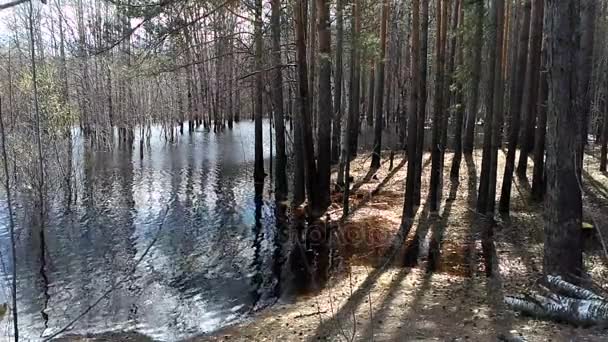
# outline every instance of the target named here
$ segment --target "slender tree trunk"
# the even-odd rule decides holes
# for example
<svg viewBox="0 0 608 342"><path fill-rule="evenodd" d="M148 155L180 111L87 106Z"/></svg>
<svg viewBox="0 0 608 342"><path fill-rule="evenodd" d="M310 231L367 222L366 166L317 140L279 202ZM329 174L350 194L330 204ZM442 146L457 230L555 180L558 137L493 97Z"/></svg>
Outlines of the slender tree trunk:
<svg viewBox="0 0 608 342"><path fill-rule="evenodd" d="M470 87L470 92L467 101L466 110L465 133L463 144L463 151L467 154L472 154L474 146L474 133L476 122L476 115L478 110L479 100L481 74L482 60L483 34L484 18L484 1L478 0L475 4L475 15L476 19L475 28L475 44L473 48L472 63L472 71Z"/></svg>
<svg viewBox="0 0 608 342"><path fill-rule="evenodd" d="M454 155L450 172L450 177L455 180L459 179L459 174L462 157L462 149L463 143L462 138L462 134L464 122L464 105L463 101L464 97L463 94L464 88L461 80L455 77L456 91L455 105L456 119L454 125ZM458 50L456 58L456 64L459 66L464 66L464 41L462 32L457 32L457 41L454 48ZM464 25L464 6L463 2L460 2L459 7L459 13L458 11L460 25ZM462 31L460 28L458 31Z"/></svg>
<svg viewBox="0 0 608 342"><path fill-rule="evenodd" d="M350 90L350 101L348 118L346 118L343 139L342 164L344 164L344 182L343 207L343 217L347 216L349 212L350 180L350 160L352 153L351 149L353 145L352 140L356 137L352 125L359 123L355 117L358 113L359 107L359 100L358 91L359 93L358 58L359 58L357 49L351 47L350 57L351 61ZM351 46L355 46L358 42L360 25L359 19L360 11L359 7L360 5L359 0L353 0L352 5L351 30Z"/></svg>
<svg viewBox="0 0 608 342"><path fill-rule="evenodd" d="M374 108L375 112L374 133L374 147L372 156L371 167L373 169L380 168L381 154L382 131L384 122L383 119L384 103L385 63L387 40L387 26L389 5L388 0L383 0L380 38L380 54L377 66L377 70L375 86L375 97L374 95L375 104Z"/></svg>
<svg viewBox="0 0 608 342"><path fill-rule="evenodd" d="M591 107L591 83L593 68L593 55L596 9L596 4L597 0L580 0L580 18L578 24L580 31L580 47L578 51L577 61L578 65L577 70L578 73L577 78L577 95L576 99L578 112L581 113L579 127L582 143L577 153L579 173L580 175L583 165L583 160L584 148L588 142L589 122Z"/></svg>
<svg viewBox="0 0 608 342"><path fill-rule="evenodd" d="M604 116L602 128L602 139L600 155L600 171L605 172L607 171L608 157L608 111L607 107L604 112Z"/></svg>
<svg viewBox="0 0 608 342"><path fill-rule="evenodd" d="M319 51L320 52L318 86L319 91L318 102L318 155L317 161L318 173L318 184L319 201L316 209L319 216L324 212L330 203L331 150L331 128L333 112L331 84L331 37L329 11L329 4L328 0L315 0L317 3L317 15L318 21L317 25L319 42Z"/></svg>
<svg viewBox="0 0 608 342"><path fill-rule="evenodd" d="M487 73L488 71L487 87L485 96L486 108L486 114L484 132L483 153L477 204L477 211L484 215L488 213L490 199L493 203L494 201L489 198L491 181L492 147L494 120L495 116L497 116L494 97L495 95L496 79L500 80L501 70L501 63L497 61L501 51L502 43L497 38L502 35L502 27L500 24L498 16L498 7L502 5L502 0L493 0L489 9L490 17L490 24L488 36L488 40L489 44L494 44L494 48L489 48L488 66Z"/></svg>
<svg viewBox="0 0 608 342"><path fill-rule="evenodd" d="M545 160L545 143L547 124L547 104L548 88L547 71L543 69L540 73L538 107L538 120L535 137L534 166L532 184L532 200L539 202L543 200L546 188L545 185L545 170L544 166ZM543 68L545 68L546 63L546 47L543 47Z"/></svg>
<svg viewBox="0 0 608 342"><path fill-rule="evenodd" d="M427 89L428 50L429 8L429 0L421 0L421 26L420 49L420 78L419 101L417 105L417 133L416 168L416 184L414 198L416 205L420 205L421 200L422 161L424 152L426 111L428 94ZM413 54L411 58L416 58Z"/></svg>
<svg viewBox="0 0 608 342"><path fill-rule="evenodd" d="M275 188L275 197L279 202L287 199L288 189L287 177L286 173L287 159L285 149L285 132L283 106L283 95L281 61L281 29L280 25L281 13L281 4L280 0L272 0L271 4L272 8L271 20L273 49L272 54L274 67L273 74L273 83L272 90L274 106L274 117L276 140L276 165ZM230 120L228 125L232 126L232 120Z"/></svg>
<svg viewBox="0 0 608 342"><path fill-rule="evenodd" d="M255 76L255 107L254 111L255 125L255 156L254 179L256 187L256 195L261 196L264 183L265 174L264 169L263 142L263 129L262 120L263 110L262 106L263 86L263 75L261 71L262 67L263 40L262 33L262 13L263 9L262 0L256 0L254 30L255 28L255 67L257 72Z"/></svg>
<svg viewBox="0 0 608 342"><path fill-rule="evenodd" d="M437 32L435 52L435 77L434 110L433 119L432 142L432 158L430 188L430 208L432 212L436 212L439 208L439 204L441 175L441 140L443 117L443 69L444 60L442 44L443 40L442 35L444 31L442 26L444 22L443 16L447 12L443 10L442 5L446 6L445 0L437 0L436 4L437 12Z"/></svg>
<svg viewBox="0 0 608 342"><path fill-rule="evenodd" d="M423 146L417 146L418 114L418 94L420 90L420 72L419 59L415 57L420 55L420 0L413 0L412 7L411 61L410 74L411 82L411 89L409 93L409 104L408 108L409 122L407 138L407 146L408 164L404 207L403 212L403 220L408 219L412 219L415 215L415 211L416 203L415 198L417 159L417 149Z"/></svg>
<svg viewBox="0 0 608 342"><path fill-rule="evenodd" d="M508 143L508 149L505 166L499 206L499 211L503 213L508 213L510 208L511 192L517 145L520 126L520 115L522 107L522 99L524 87L524 83L531 83L533 88L535 82L531 80L537 76L534 73L532 64L528 66L528 61L533 62L529 59L535 58L534 54L540 52L531 50L528 54L528 41L530 29L530 17L531 5L530 0L525 0L523 4L520 8L523 13L521 24L518 29L519 34L516 63L514 66L513 75L511 82L510 106L509 111L511 116L510 119Z"/></svg>
<svg viewBox="0 0 608 342"><path fill-rule="evenodd" d="M316 164L314 156L314 148L310 108L310 103L308 81L308 72L306 59L307 55L306 50L306 39L305 32L307 25L307 0L303 0L295 4L294 13L296 36L296 40L298 72L298 78L300 113L300 118L302 129L302 145L304 160L304 169L306 182L306 189L309 205L309 213L313 214L312 210L317 207L318 200L317 183L317 175Z"/></svg>
<svg viewBox="0 0 608 342"><path fill-rule="evenodd" d="M308 35L306 36L308 47L307 52L309 56L308 65L308 81L309 88L308 93L310 97L309 103L310 103L311 124L313 131L313 135L318 129L318 114L316 106L314 104L314 100L317 95L317 82L315 79L317 76L317 64L318 60L317 49L317 0L311 0L309 3L310 17L308 21Z"/></svg>
<svg viewBox="0 0 608 342"><path fill-rule="evenodd" d="M360 118L361 114L360 110L361 80L361 58L360 53L356 52L354 55L354 59L351 63L351 73L353 76L353 87L351 94L351 101L352 103L350 109L353 113L350 113L353 121L350 127L351 128L349 142L350 140L350 152L352 157L356 157L358 150L358 141L360 125ZM353 42L351 43L355 50L360 49L359 33L361 32L361 17L360 9L358 9L354 14L354 35Z"/></svg>
<svg viewBox="0 0 608 342"><path fill-rule="evenodd" d="M335 72L334 83L335 87L334 92L334 111L332 133L332 163L334 164L338 163L340 159L341 137L341 122L343 114L342 101L343 66L343 33L344 28L343 13L343 0L337 0L336 15L336 45L335 68Z"/></svg>
<svg viewBox="0 0 608 342"><path fill-rule="evenodd" d="M578 126L581 113L577 113L575 98L576 94L577 39L576 32L577 10L575 1L546 0L546 25L548 34L547 45L548 92L546 184L547 188L545 210L544 273L552 275L560 275L568 281L576 283L583 270L581 237L582 211L581 193L577 171L577 152L581 141L577 136L578 131L572 128Z"/></svg>
<svg viewBox="0 0 608 342"><path fill-rule="evenodd" d="M368 93L367 98L368 100L367 113L366 117L368 126L374 126L374 94L375 70L375 66L373 61L370 66L370 71L368 81Z"/></svg>
<svg viewBox="0 0 608 342"><path fill-rule="evenodd" d="M6 149L6 138L2 112L2 102L0 98L0 131L2 142L2 152L4 171L4 184L6 193L8 214L9 218L9 227L11 246L12 279L11 286L12 311L13 325L14 341L19 341L18 317L17 294L17 270L16 249L15 226L13 210L12 197L10 183L10 175L8 167L8 157Z"/></svg>
<svg viewBox="0 0 608 342"><path fill-rule="evenodd" d="M497 44L497 59L496 64L498 68L494 70L498 74L495 81L493 102L494 101L492 126L491 159L488 197L486 213L493 216L496 198L496 188L498 153L502 143L502 138L503 118L504 82L499 68L502 63L502 41L504 37L502 28L504 23L504 0L496 0L497 10L497 20L498 34L496 38Z"/></svg>
<svg viewBox="0 0 608 342"><path fill-rule="evenodd" d="M521 111L524 124L524 129L519 142L520 146L520 154L516 172L518 177L522 178L526 178L528 158L535 140L534 123L536 119L538 108L538 100L540 69L540 56L543 26L543 20L544 6L543 1L537 0L533 0L531 19L530 36L530 51L528 55L528 63L526 67L526 77L524 87Z"/></svg>

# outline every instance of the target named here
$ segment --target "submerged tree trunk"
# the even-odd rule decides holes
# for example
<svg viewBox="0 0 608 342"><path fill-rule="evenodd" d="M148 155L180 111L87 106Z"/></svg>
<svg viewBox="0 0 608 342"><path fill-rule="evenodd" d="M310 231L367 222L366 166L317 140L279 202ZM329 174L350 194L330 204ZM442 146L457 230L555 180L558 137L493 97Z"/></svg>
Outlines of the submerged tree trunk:
<svg viewBox="0 0 608 342"><path fill-rule="evenodd" d="M547 0L545 22L548 34L547 47L548 90L546 183L547 189L545 210L544 273L564 276L566 280L575 281L583 271L581 238L582 210L581 192L577 172L577 154L580 142L577 129L580 115L576 110L576 54L577 50L576 27L577 8L575 2L556 0Z"/></svg>
<svg viewBox="0 0 608 342"><path fill-rule="evenodd" d="M263 82L262 73L258 72L255 77L255 97L256 95L254 112L255 124L255 156L254 179L256 187L256 195L261 197L265 176L264 169L262 119L262 110ZM262 46L263 42L262 31L262 15L263 7L261 0L256 0L254 30L255 28L255 66L257 71L261 71L262 67Z"/></svg>

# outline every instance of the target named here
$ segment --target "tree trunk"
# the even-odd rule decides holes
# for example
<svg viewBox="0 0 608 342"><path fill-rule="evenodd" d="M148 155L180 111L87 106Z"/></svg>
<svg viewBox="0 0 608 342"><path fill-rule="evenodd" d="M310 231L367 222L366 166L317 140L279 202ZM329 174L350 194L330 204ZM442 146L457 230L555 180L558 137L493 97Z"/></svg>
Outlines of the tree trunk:
<svg viewBox="0 0 608 342"><path fill-rule="evenodd" d="M582 144L578 155L580 166L582 168L583 153L588 141L589 124L589 120L591 108L591 80L593 68L594 35L595 31L596 0L580 0L580 19L578 23L580 30L580 48L578 52L578 65L577 69L578 73L577 77L578 85L576 102L578 100L578 111L582 114L580 118L580 125Z"/></svg>
<svg viewBox="0 0 608 342"><path fill-rule="evenodd" d="M415 209L416 205L415 198L417 159L417 149L423 147L417 146L418 114L418 94L420 90L420 72L419 59L415 57L420 55L420 0L413 0L412 5L412 23L411 46L411 69L410 67L411 89L409 95L409 122L407 138L407 147L408 163L406 184L405 199L402 220L411 219L415 216Z"/></svg>
<svg viewBox="0 0 608 342"><path fill-rule="evenodd" d="M464 88L461 80L455 77L456 89L455 107L456 117L454 125L454 155L450 172L450 177L455 180L458 180L460 167L462 158L462 135L464 120L464 113L463 94ZM456 64L459 66L464 66L464 46L463 35L459 31L457 35L458 39L454 47L458 49L456 60L457 58ZM459 13L458 11L460 25L464 25L464 4L460 1L459 8Z"/></svg>
<svg viewBox="0 0 608 342"><path fill-rule="evenodd" d="M281 17L281 5L280 0L272 0L271 4L272 8L271 18L272 38L272 55L274 67L273 74L272 94L274 107L274 117L276 141L276 164L275 187L275 197L277 201L283 201L287 198L288 190L287 176L286 173L287 159L285 149L285 128L284 123L283 100L282 74L281 65L281 29L280 25ZM232 120L230 120L228 125L232 126Z"/></svg>
<svg viewBox="0 0 608 342"><path fill-rule="evenodd" d="M358 102L359 98L358 93L359 92L358 59L359 58L357 49L351 49L350 56L351 61L350 90L350 102L348 116L345 121L343 134L342 163L344 171L343 217L347 216L349 212L350 178L350 160L352 153L351 149L353 145L352 141L355 137L353 131L353 126L358 121L355 117L358 113L359 104ZM359 0L353 0L352 6L351 29L351 46L355 46L358 42L360 25L359 18L360 13L359 4Z"/></svg>
<svg viewBox="0 0 608 342"><path fill-rule="evenodd" d="M350 127L350 152L352 157L356 157L358 150L358 140L360 124L360 119L361 113L360 113L361 71L361 56L359 52L355 51L355 54L351 57L355 58L351 62L352 87L351 92L351 105L349 110L353 113L349 113L353 121ZM358 50L361 43L359 40L359 34L361 31L361 14L359 8L354 14L353 38L352 46L357 47L353 50Z"/></svg>
<svg viewBox="0 0 608 342"><path fill-rule="evenodd" d="M446 113L443 113L443 96L444 58L442 42L444 41L443 35L444 31L443 26L445 22L444 18L446 11L443 7L447 6L446 0L437 0L436 4L437 12L437 28L435 52L435 73L434 106L431 154L432 152L432 159L430 183L430 208L432 212L436 212L439 208L439 203L441 175L441 157L442 153L441 146L441 141L443 117Z"/></svg>
<svg viewBox="0 0 608 342"><path fill-rule="evenodd" d="M306 43L305 32L307 25L307 0L304 0L295 5L294 16L295 21L296 39L298 74L299 100L300 104L300 116L302 135L302 145L304 160L304 169L306 182L306 189L309 205L309 213L313 215L313 208L317 208L318 198L316 189L317 183L317 173L314 155L314 148L310 109L310 103L307 72L306 51Z"/></svg>
<svg viewBox="0 0 608 342"><path fill-rule="evenodd" d="M484 17L484 1L477 1L475 4L476 17L475 30L475 46L473 47L471 84L470 85L470 92L467 99L466 110L465 133L463 144L463 152L467 154L472 154L474 146L474 133L476 122L476 115L478 110L481 74L482 60L483 35Z"/></svg>
<svg viewBox="0 0 608 342"><path fill-rule="evenodd" d="M602 126L602 139L600 155L600 171L605 172L607 171L608 157L608 106L606 104L604 111L604 116ZM605 101L608 105L608 100Z"/></svg>
<svg viewBox="0 0 608 342"><path fill-rule="evenodd" d="M318 87L319 91L318 102L318 122L319 126L317 139L318 143L318 156L317 160L318 172L318 184L319 202L316 208L318 216L322 215L330 203L331 150L331 128L333 112L331 84L331 37L329 11L329 5L328 0L317 0L318 21L317 25L318 31L320 60L319 63Z"/></svg>
<svg viewBox="0 0 608 342"><path fill-rule="evenodd" d="M520 115L522 107L522 94L524 87L524 83L530 83L533 88L535 83L531 79L536 77L532 68L532 65L528 66L528 61L536 56L540 52L530 49L530 53L528 53L528 41L531 28L530 26L531 6L530 0L525 0L523 4L520 8L523 15L519 31L516 63L512 74L510 100L510 118L508 142L508 149L505 166L499 206L499 211L503 213L508 213L510 208L511 192L516 152L520 126Z"/></svg>
<svg viewBox="0 0 608 342"><path fill-rule="evenodd" d="M429 0L421 0L421 26L420 49L420 58L421 62L420 67L420 78L419 101L417 105L417 145L418 147L416 153L416 185L414 198L416 205L420 205L421 201L421 189L422 167L423 151L424 153L426 111L428 94L427 89L428 48L429 8ZM410 57L415 59L415 56Z"/></svg>
<svg viewBox="0 0 608 342"><path fill-rule="evenodd" d="M263 110L262 106L263 86L263 74L260 72L262 68L263 39L262 34L262 13L263 9L262 0L256 0L254 29L255 31L255 69L258 71L255 77L255 98L256 98L254 111L255 125L255 155L254 178L256 192L256 196L261 196L264 183L265 173L264 168L262 120Z"/></svg>
<svg viewBox="0 0 608 342"><path fill-rule="evenodd" d="M381 155L381 151L382 131L384 122L383 120L384 100L385 62L387 39L387 26L389 5L388 0L383 0L380 38L380 54L377 66L377 71L375 85L375 97L374 95L375 104L374 108L375 112L374 133L374 144L371 165L372 170L380 167Z"/></svg>
<svg viewBox="0 0 608 342"><path fill-rule="evenodd" d="M374 125L374 94L375 70L375 66L373 61L370 66L370 70L368 82L368 103L366 119L367 119L367 125L371 127Z"/></svg>
<svg viewBox="0 0 608 342"><path fill-rule="evenodd" d="M535 136L534 164L532 184L531 194L532 200L539 202L543 200L545 192L545 171L544 167L545 159L545 143L547 124L547 98L548 94L547 75L547 70L542 70L540 74L538 107L538 121ZM543 65L546 65L546 56L544 56L544 60ZM545 50L542 55L546 55Z"/></svg>
<svg viewBox="0 0 608 342"><path fill-rule="evenodd" d="M336 45L335 68L335 72L334 83L335 87L334 92L334 111L332 133L332 163L335 164L339 162L340 158L340 154L341 122L343 114L342 101L343 68L343 33L344 28L343 17L343 0L337 0L336 15Z"/></svg>
<svg viewBox="0 0 608 342"><path fill-rule="evenodd" d="M494 88L494 102L492 128L492 144L488 199L486 213L493 216L496 198L496 187L498 152L501 147L502 141L503 115L504 81L500 69L496 69L497 75ZM504 0L496 0L497 10L498 34L496 38L497 44L497 59L496 64L498 68L502 63L502 42L504 37L502 28L504 23Z"/></svg>
<svg viewBox="0 0 608 342"><path fill-rule="evenodd" d="M548 90L546 183L547 189L545 210L544 273L559 275L570 281L581 275L583 270L581 237L582 211L581 193L576 165L580 141L577 130L572 128L578 127L580 115L576 109L576 57L577 47L576 26L577 10L575 2L556 0L546 0L545 25L548 33L547 48Z"/></svg>
<svg viewBox="0 0 608 342"><path fill-rule="evenodd" d="M492 0L490 11L490 31L488 35L488 43L494 44L494 48L489 48L488 67L487 71L488 75L487 86L485 98L486 106L486 114L484 132L484 139L482 163L477 204L477 211L484 215L490 212L489 208L493 208L494 198L490 198L491 188L491 177L493 162L493 134L497 125L493 122L498 121L496 110L496 105L497 101L495 98L497 84L501 82L501 66L500 60L502 44L501 39L503 32L499 15L502 4L502 0Z"/></svg>

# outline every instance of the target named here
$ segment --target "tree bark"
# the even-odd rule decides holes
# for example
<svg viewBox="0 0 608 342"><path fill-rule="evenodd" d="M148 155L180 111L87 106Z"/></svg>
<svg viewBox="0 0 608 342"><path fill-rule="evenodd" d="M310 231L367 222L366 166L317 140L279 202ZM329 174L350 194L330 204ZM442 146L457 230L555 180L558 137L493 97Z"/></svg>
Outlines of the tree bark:
<svg viewBox="0 0 608 342"><path fill-rule="evenodd" d="M319 64L318 87L319 91L318 102L318 155L317 161L318 173L317 181L319 200L317 205L314 209L319 217L325 212L330 203L331 150L331 128L333 112L331 85L331 37L329 11L329 4L328 0L315 0L317 3L317 15L318 21L317 26L319 42Z"/></svg>
<svg viewBox="0 0 608 342"><path fill-rule="evenodd" d="M593 69L593 61L594 39L595 27L596 5L596 0L580 0L580 19L579 23L580 31L580 48L578 54L578 65L577 69L578 73L577 77L578 85L577 93L578 111L582 114L580 118L580 130L582 143L579 153L579 167L582 167L584 147L588 144L589 121L591 106L591 80Z"/></svg>
<svg viewBox="0 0 608 342"><path fill-rule="evenodd" d="M318 198L316 189L317 181L317 173L315 159L310 109L309 86L308 88L306 41L305 31L307 26L307 0L303 0L295 5L294 14L295 24L298 72L298 79L300 114L302 137L302 143L306 189L309 204L309 213L313 215L313 208L317 207Z"/></svg>
<svg viewBox="0 0 608 342"><path fill-rule="evenodd" d="M420 55L420 0L413 0L412 7L411 61L410 73L411 85L411 89L409 93L409 101L408 110L409 122L407 138L407 149L408 163L406 184L405 199L403 213L403 220L414 218L416 204L415 197L417 161L417 149L422 147L417 145L418 115L418 94L420 90L420 72L419 59L415 57Z"/></svg>
<svg viewBox="0 0 608 342"><path fill-rule="evenodd" d="M368 83L368 103L366 119L367 119L367 125L370 127L374 125L374 92L375 72L375 66L373 61L370 66L370 69Z"/></svg>
<svg viewBox="0 0 608 342"><path fill-rule="evenodd" d="M429 8L429 0L421 0L421 26L420 49L420 78L419 101L417 105L417 133L416 168L416 185L414 198L416 205L420 205L421 201L422 160L424 151L426 111L428 94L427 89L428 48ZM415 56L410 57L415 59Z"/></svg>
<svg viewBox="0 0 608 342"><path fill-rule="evenodd" d="M360 106L361 84L361 56L359 52L361 42L359 40L359 35L361 31L361 17L360 8L356 8L361 4L353 5L354 24L352 27L352 34L353 40L351 43L352 47L355 51L351 59L351 88L351 105L348 109L351 111L350 116L353 121L350 126L350 136L349 140L351 145L350 150L351 157L355 157L358 152L358 141L360 125Z"/></svg>
<svg viewBox="0 0 608 342"><path fill-rule="evenodd" d="M341 122L343 114L342 101L343 69L343 40L344 36L343 5L343 0L337 0L336 13L336 47L335 66L334 89L334 113L332 127L332 163L339 163L340 158L341 136Z"/></svg>
<svg viewBox="0 0 608 342"><path fill-rule="evenodd" d="M479 95L481 75L483 38L484 14L484 1L478 0L475 4L475 15L476 19L475 28L475 46L473 47L471 83L470 86L470 92L467 98L465 128L465 134L463 142L463 152L466 154L472 154L474 146L474 134L479 101Z"/></svg>
<svg viewBox="0 0 608 342"><path fill-rule="evenodd" d="M490 11L490 31L488 35L488 43L494 44L494 48L489 48L488 67L487 71L488 75L487 86L485 98L486 106L486 114L484 132L484 138L482 164L479 186L477 205L477 211L482 214L487 214L490 210L490 200L493 204L494 200L490 198L491 176L493 148L493 133L495 126L494 122L497 115L495 105L497 101L494 99L496 92L496 85L500 82L502 66L497 56L501 55L501 51L502 43L499 39L503 32L499 17L499 8L502 4L502 0L492 0Z"/></svg>
<svg viewBox="0 0 608 342"><path fill-rule="evenodd" d="M531 87L535 87L531 79L535 77L532 64L528 67L528 60L536 57L534 55L540 53L531 49L528 54L528 40L531 27L530 28L531 5L530 0L525 0L523 4L520 8L523 15L519 31L516 63L512 74L510 100L510 118L508 144L508 149L505 166L499 206L499 211L503 213L508 213L510 208L511 192L517 145L520 126L520 117L522 106L522 99L524 87L524 83L531 83Z"/></svg>
<svg viewBox="0 0 608 342"><path fill-rule="evenodd" d="M377 69L375 85L375 94L374 98L375 102L374 108L375 112L374 129L374 144L371 165L372 170L380 167L382 142L382 131L384 122L383 118L384 104L385 63L387 40L387 26L389 5L388 0L383 0L382 11L380 38L380 55L377 64Z"/></svg>
<svg viewBox="0 0 608 342"><path fill-rule="evenodd" d="M556 0L546 0L545 25L547 29L548 108L547 115L548 123L546 173L546 181L547 191L545 205L544 273L559 275L570 281L581 274L583 269L581 237L582 209L581 192L576 168L578 151L580 142L576 128L580 121L580 115L576 109L576 57L577 47L576 24L577 10L575 2Z"/></svg>
<svg viewBox="0 0 608 342"><path fill-rule="evenodd" d="M450 172L450 177L456 181L459 177L459 172L462 159L462 145L463 147L462 134L464 121L464 117L463 90L464 92L462 81L455 77L456 88L455 109L456 118L454 126L454 155ZM455 46L458 50L456 58L457 59L456 64L464 67L464 45L463 36L460 31L457 35L458 38ZM459 13L458 11L460 25L463 25L464 15L464 4L460 1L459 8Z"/></svg>
<svg viewBox="0 0 608 342"><path fill-rule="evenodd" d="M256 196L261 196L264 183L265 174L264 169L262 120L263 110L262 106L263 86L263 74L258 72L255 77L255 95L256 97L254 113L255 123L255 156L254 179L256 187ZM262 70L262 46L263 42L262 31L262 13L263 9L262 0L256 0L254 29L255 31L255 67L257 71Z"/></svg>
<svg viewBox="0 0 608 342"><path fill-rule="evenodd" d="M287 176L286 173L287 159L285 149L285 133L283 103L283 85L281 65L281 29L280 25L281 17L281 0L272 0L271 7L272 49L272 57L274 66L273 75L272 94L274 106L274 117L276 141L276 164L275 187L275 198L279 201L283 201L287 198L288 190ZM228 125L232 126L232 120L230 120Z"/></svg>
<svg viewBox="0 0 608 342"><path fill-rule="evenodd" d="M532 200L539 202L543 200L546 188L545 185L545 170L544 166L545 160L545 143L547 124L547 103L548 89L547 70L545 70L547 61L546 43L544 41L542 51L543 60L542 65L542 70L539 71L539 94L537 107L538 115L538 121L535 136L534 164L532 184Z"/></svg>
<svg viewBox="0 0 608 342"><path fill-rule="evenodd" d="M443 0L436 0L437 16L436 20L437 26L437 33L435 51L435 73L434 106L431 155L432 160L430 182L430 208L432 212L436 212L439 207L439 199L441 171L441 157L442 153L441 146L441 140L443 117L443 96L444 58L442 42L444 41L443 32L444 17L447 12L443 9L448 4Z"/></svg>
<svg viewBox="0 0 608 342"><path fill-rule="evenodd" d="M536 146L536 142L530 144L531 140L539 141L535 133L531 133L530 130L534 130L534 122L538 113L540 66L540 54L542 42L544 7L543 1L537 0L533 0L532 7L530 33L530 39L528 59L528 63L526 67L526 74L521 111L524 124L524 131L519 142L520 146L520 153L517 170L517 176L525 179L527 171L527 164L528 158L532 145Z"/></svg>

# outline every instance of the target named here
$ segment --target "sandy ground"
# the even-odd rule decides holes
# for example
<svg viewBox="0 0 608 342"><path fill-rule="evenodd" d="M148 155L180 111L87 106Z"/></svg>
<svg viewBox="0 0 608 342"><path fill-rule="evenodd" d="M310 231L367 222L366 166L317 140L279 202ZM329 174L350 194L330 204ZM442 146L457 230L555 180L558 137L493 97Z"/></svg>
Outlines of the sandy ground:
<svg viewBox="0 0 608 342"><path fill-rule="evenodd" d="M515 179L514 183L511 216L500 218L494 233L493 260L482 249L480 229L483 220L474 213L478 179L481 167L481 151L476 151L472 157L463 158L459 181L449 180L452 154L446 155L442 205L438 213L430 213L426 200L431 157L425 154L422 190L422 203L405 239L399 237L407 163L399 156L395 156L394 169L389 171L388 158L384 158L383 166L373 174L368 173L369 160L358 158L353 164L355 182L351 205L353 212L334 233L339 251L339 266L322 290L309 295L286 299L243 322L210 335L193 338L189 341L496 341L501 336L522 336L528 341L608 341L608 332L595 327L587 329L541 321L518 315L505 308L502 303L503 295L525 292L534 287L542 269L542 206L529 201L529 182ZM608 234L608 176L597 171L599 161L592 150L585 160L584 188L585 221L598 224ZM585 259L587 270L599 284L607 284L608 269L602 259L601 247L591 237ZM104 340L145 341L145 337L134 335L106 335L93 338L68 338L64 340ZM499 196L504 166L504 154L500 153L497 196ZM335 202L330 211L333 220L338 220L342 208ZM488 263L494 265L493 277L486 277Z"/></svg>

